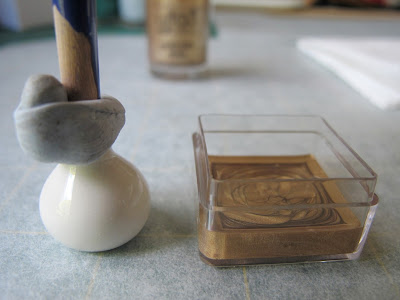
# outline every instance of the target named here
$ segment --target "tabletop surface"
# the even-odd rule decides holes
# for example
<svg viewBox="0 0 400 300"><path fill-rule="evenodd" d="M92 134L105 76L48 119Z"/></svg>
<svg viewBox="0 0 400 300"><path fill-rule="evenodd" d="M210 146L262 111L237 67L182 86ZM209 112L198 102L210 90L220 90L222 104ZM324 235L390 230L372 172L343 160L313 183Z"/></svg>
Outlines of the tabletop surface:
<svg viewBox="0 0 400 300"><path fill-rule="evenodd" d="M0 298L7 299L37 298L58 299L344 299L400 299L400 179L400 111L386 112L378 109L334 75L295 49L296 39L303 36L400 36L400 21L363 21L307 19L240 13L224 13L217 16L219 35L210 41L209 77L196 81L167 81L152 77L148 71L145 36L103 35L99 36L100 73L102 93L112 95L121 101L126 109L126 124L114 146L114 150L135 164L146 177L151 191L152 209L149 219L142 231L133 240L117 249L100 253L84 253L66 248L51 237L42 224L38 209L39 195L44 182L55 165L38 163L23 154L16 140L12 114L17 105L25 80L32 74L41 73L59 76L55 41L51 39L7 45L0 48L0 91L2 98L0 125L1 140L0 153ZM377 192L381 201L361 259L345 262L217 268L206 265L199 259L197 247L196 210L197 192L191 135L197 128L197 115L206 113L314 114L323 116L378 174Z"/></svg>

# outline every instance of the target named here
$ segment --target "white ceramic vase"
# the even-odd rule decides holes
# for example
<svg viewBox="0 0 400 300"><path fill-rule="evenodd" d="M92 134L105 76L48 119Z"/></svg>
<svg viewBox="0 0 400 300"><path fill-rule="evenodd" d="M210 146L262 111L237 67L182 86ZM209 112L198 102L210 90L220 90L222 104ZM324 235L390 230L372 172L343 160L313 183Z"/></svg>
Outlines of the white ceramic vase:
<svg viewBox="0 0 400 300"><path fill-rule="evenodd" d="M90 164L84 165L74 165L58 164L46 181L40 196L40 212L42 220L49 233L57 240L69 247L83 251L102 251L115 248L127 242L139 233L148 218L150 210L150 199L148 186L144 178L138 169L110 149L101 158Z"/></svg>

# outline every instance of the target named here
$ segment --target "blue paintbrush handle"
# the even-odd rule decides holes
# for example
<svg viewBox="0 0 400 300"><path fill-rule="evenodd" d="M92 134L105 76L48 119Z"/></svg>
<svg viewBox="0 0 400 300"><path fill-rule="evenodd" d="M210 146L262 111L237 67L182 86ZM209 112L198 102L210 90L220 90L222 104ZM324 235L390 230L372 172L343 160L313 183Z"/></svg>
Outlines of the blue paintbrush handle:
<svg viewBox="0 0 400 300"><path fill-rule="evenodd" d="M100 95L99 80L98 57L96 18L96 4L95 0L53 0L53 10L58 52L61 77L61 81L67 90L70 101L79 100L98 99Z"/></svg>

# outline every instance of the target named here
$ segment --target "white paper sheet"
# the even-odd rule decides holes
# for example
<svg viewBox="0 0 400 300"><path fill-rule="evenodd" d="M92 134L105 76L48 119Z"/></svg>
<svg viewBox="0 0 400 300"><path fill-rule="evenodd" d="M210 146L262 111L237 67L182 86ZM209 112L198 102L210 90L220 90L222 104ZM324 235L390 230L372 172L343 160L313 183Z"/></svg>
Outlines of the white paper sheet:
<svg viewBox="0 0 400 300"><path fill-rule="evenodd" d="M298 40L297 45L298 49L311 57L335 73L347 83L381 109L400 109L400 39L384 38L322 38L306 37Z"/></svg>

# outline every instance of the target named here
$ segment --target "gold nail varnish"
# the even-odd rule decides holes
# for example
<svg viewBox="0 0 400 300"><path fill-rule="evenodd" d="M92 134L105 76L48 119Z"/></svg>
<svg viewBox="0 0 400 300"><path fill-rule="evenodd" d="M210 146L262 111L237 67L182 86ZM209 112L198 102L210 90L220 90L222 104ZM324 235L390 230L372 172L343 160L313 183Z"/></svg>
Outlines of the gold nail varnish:
<svg viewBox="0 0 400 300"><path fill-rule="evenodd" d="M147 0L147 20L148 50L151 72L157 76L175 79L195 78L204 73L206 63L208 31L208 0Z"/></svg>

